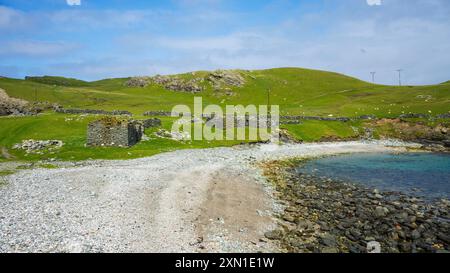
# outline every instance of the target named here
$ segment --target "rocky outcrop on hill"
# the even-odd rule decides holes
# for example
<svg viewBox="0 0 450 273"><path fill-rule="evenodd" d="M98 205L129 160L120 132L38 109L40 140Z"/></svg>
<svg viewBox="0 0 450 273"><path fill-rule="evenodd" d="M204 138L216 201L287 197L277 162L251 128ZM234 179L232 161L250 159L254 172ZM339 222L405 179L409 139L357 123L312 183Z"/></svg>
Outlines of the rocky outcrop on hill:
<svg viewBox="0 0 450 273"><path fill-rule="evenodd" d="M9 97L7 93L2 89L0 89L0 116L15 115L29 115L34 114L27 101L19 99Z"/></svg>
<svg viewBox="0 0 450 273"><path fill-rule="evenodd" d="M232 93L231 87L242 87L245 83L245 79L239 72L230 70L218 70L208 74L205 76L198 76L194 73L192 73L193 78L190 79L186 79L179 76L167 76L157 75L153 77L149 77L145 76L141 77L131 77L125 84L126 87L139 87L141 88L146 87L152 84L160 85L166 89L179 92L197 93L204 90L204 86L200 83L207 82L212 86L214 90L218 90L225 91L227 95L233 94Z"/></svg>
<svg viewBox="0 0 450 273"><path fill-rule="evenodd" d="M128 87L142 87L140 88L146 87L151 84L156 84L161 86L168 90L176 91L180 92L197 93L202 91L203 89L198 83L202 81L201 77L188 80L184 79L174 76L164 76L158 75L153 77L133 77L124 84Z"/></svg>
<svg viewBox="0 0 450 273"><path fill-rule="evenodd" d="M57 104L46 101L32 102L31 103L25 100L14 98L9 97L7 93L2 89L0 87L0 116L6 116L10 115L13 116L22 116L35 115L46 110L56 109L61 107Z"/></svg>
<svg viewBox="0 0 450 273"><path fill-rule="evenodd" d="M182 92L197 93L202 91L204 89L198 84L203 80L200 78L196 78L188 80L179 78L178 77L164 76L158 75L156 76L151 78L153 82L164 87L164 88L169 90Z"/></svg>
<svg viewBox="0 0 450 273"><path fill-rule="evenodd" d="M150 77L131 77L126 83L125 81L125 86L130 87L140 87L142 88L148 86L151 82L151 81Z"/></svg>
<svg viewBox="0 0 450 273"><path fill-rule="evenodd" d="M241 76L239 72L228 70L218 70L209 74L208 78L207 79L212 85L214 89L219 90L220 90L228 86L238 87L242 87L245 83L245 79Z"/></svg>

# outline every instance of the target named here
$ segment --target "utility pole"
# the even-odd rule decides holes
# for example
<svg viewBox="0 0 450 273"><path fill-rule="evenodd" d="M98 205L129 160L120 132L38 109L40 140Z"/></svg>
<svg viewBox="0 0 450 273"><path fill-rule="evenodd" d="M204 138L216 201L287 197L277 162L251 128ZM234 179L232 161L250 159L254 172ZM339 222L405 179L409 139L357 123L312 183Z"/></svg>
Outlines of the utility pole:
<svg viewBox="0 0 450 273"><path fill-rule="evenodd" d="M35 102L37 102L37 88L35 87L34 89L35 93L34 91L35 95Z"/></svg>
<svg viewBox="0 0 450 273"><path fill-rule="evenodd" d="M268 109L270 112L270 94L271 90L269 87L267 90L267 103Z"/></svg>
<svg viewBox="0 0 450 273"><path fill-rule="evenodd" d="M375 83L375 76L376 72L370 72L372 76L372 82Z"/></svg>
<svg viewBox="0 0 450 273"><path fill-rule="evenodd" d="M399 75L399 86L402 86L401 75L401 71L402 73L403 69L398 69L397 71Z"/></svg>

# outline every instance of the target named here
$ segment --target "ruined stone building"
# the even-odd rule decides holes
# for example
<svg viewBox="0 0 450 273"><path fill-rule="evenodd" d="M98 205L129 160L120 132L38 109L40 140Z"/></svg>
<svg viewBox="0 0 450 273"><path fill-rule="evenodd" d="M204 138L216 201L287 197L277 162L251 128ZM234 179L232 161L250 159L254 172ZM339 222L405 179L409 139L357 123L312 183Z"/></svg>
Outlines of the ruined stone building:
<svg viewBox="0 0 450 273"><path fill-rule="evenodd" d="M106 146L129 147L134 145L141 140L144 131L142 123L136 121L124 119L120 119L115 117L106 117L89 123L88 127L87 138L87 146Z"/></svg>

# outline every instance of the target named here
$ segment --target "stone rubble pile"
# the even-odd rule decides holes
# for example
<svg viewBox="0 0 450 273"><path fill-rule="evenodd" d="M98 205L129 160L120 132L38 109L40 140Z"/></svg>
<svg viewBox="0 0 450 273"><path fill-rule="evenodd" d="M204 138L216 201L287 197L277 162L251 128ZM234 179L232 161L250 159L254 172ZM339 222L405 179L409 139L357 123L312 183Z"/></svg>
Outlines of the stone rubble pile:
<svg viewBox="0 0 450 273"><path fill-rule="evenodd" d="M167 130L163 129L159 129L155 134L157 137L175 140L180 141L191 140L191 136L189 133L183 132L171 132Z"/></svg>
<svg viewBox="0 0 450 273"><path fill-rule="evenodd" d="M44 150L52 151L53 150L61 148L64 144L63 141L59 140L36 140L31 139L27 140L23 140L22 143L14 144L13 149L21 150L25 150L27 154L42 154Z"/></svg>

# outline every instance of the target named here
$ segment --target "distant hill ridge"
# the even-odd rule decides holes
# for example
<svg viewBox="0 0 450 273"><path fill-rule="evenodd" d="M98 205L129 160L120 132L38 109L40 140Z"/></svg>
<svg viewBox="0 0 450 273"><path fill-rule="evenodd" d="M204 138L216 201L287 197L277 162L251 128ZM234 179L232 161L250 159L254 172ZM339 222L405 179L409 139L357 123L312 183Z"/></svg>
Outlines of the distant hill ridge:
<svg viewBox="0 0 450 273"><path fill-rule="evenodd" d="M30 81L44 84L51 85L79 87L89 86L89 83L85 81L72 78L61 77L57 76L29 76L25 77L25 81Z"/></svg>

